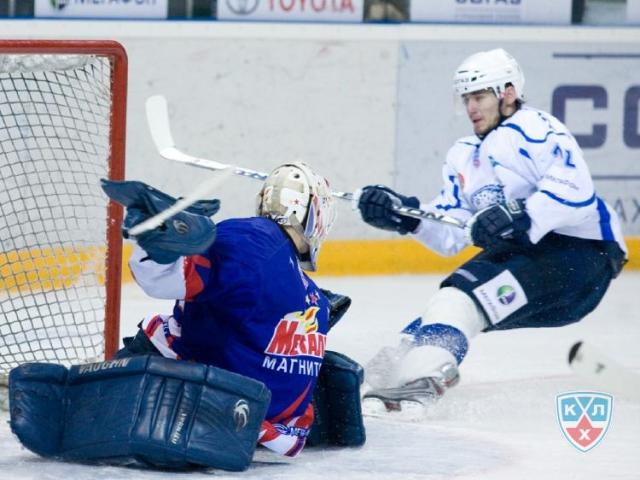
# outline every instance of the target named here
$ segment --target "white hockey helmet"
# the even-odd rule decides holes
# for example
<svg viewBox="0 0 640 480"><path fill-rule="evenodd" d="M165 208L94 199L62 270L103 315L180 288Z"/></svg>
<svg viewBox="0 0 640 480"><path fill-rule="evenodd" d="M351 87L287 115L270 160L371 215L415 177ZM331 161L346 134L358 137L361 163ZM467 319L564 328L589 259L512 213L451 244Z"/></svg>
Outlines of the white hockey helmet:
<svg viewBox="0 0 640 480"><path fill-rule="evenodd" d="M257 215L270 218L280 225L292 227L292 232L309 247L309 255L300 255L302 267L306 270L315 271L318 254L322 242L329 232L336 218L336 211L333 197L327 180L314 172L309 166L301 162L294 162L281 165L271 172L257 196Z"/></svg>
<svg viewBox="0 0 640 480"><path fill-rule="evenodd" d="M523 72L515 59L502 48L479 52L470 56L464 60L456 70L453 83L455 91L458 96L491 88L498 96L503 93L507 84L512 84L515 89L518 99L524 100L523 90L525 81Z"/></svg>

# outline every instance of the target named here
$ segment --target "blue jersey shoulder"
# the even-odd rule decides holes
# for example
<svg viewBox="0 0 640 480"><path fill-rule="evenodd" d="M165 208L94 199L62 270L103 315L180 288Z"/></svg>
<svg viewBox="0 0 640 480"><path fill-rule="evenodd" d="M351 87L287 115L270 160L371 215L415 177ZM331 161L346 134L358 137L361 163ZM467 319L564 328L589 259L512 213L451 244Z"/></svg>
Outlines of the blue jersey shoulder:
<svg viewBox="0 0 640 480"><path fill-rule="evenodd" d="M221 295L225 295L232 291L238 292L238 288L251 291L251 295L244 295L248 303L252 302L251 298L263 288L264 279L279 275L281 270L295 263L296 253L292 243L282 229L270 219L258 217L231 219L223 221L218 224L216 240L204 256L210 261L208 288L198 296L199 302Z"/></svg>
<svg viewBox="0 0 640 480"><path fill-rule="evenodd" d="M216 240L212 247L212 252L221 253L239 252L247 262L269 259L275 253L285 247L292 249L292 244L282 229L272 220L260 217L250 217L252 218L231 219L220 222L217 226L217 233Z"/></svg>

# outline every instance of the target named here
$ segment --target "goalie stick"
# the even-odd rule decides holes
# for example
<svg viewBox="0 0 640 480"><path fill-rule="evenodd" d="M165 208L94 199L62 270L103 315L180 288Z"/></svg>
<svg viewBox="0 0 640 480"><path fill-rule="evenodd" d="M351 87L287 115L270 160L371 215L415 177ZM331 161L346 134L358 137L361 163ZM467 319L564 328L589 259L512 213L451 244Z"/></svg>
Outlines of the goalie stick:
<svg viewBox="0 0 640 480"><path fill-rule="evenodd" d="M163 158L214 171L229 169L236 175L264 181L268 175L263 172L218 162L208 159L192 156L183 152L176 147L172 136L166 98L162 95L155 95L148 98L146 102L146 116L151 135L159 153ZM394 206L394 210L400 215L437 222L461 228L466 228L465 222L449 216L425 211L420 209L401 206ZM360 190L354 193L337 191L331 191L334 197L356 203L359 197Z"/></svg>
<svg viewBox="0 0 640 480"><path fill-rule="evenodd" d="M568 359L570 367L578 374L584 378L590 380L604 388L633 400L640 401L640 376L619 364L591 344L583 342L577 342L571 347Z"/></svg>

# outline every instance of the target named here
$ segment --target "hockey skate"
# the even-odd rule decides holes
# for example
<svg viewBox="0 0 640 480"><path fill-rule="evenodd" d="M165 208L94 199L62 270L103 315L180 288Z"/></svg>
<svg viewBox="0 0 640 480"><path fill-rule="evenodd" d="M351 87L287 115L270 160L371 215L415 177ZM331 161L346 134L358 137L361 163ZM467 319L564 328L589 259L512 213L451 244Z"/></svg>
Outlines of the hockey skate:
<svg viewBox="0 0 640 480"><path fill-rule="evenodd" d="M460 378L457 366L453 364L447 363L441 367L433 376L422 377L397 387L372 389L363 396L362 406L364 415L376 417L384 417L407 421L419 420L424 414L427 408L437 402L444 394L446 390L456 385Z"/></svg>

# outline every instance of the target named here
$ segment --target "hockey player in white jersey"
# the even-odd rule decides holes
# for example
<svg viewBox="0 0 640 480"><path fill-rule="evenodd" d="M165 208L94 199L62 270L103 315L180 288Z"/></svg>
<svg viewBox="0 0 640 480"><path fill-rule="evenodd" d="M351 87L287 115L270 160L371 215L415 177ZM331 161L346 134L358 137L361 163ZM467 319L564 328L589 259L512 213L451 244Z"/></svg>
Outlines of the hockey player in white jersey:
<svg viewBox="0 0 640 480"><path fill-rule="evenodd" d="M524 76L516 60L502 48L471 55L456 69L453 88L463 103L475 135L458 139L448 152L442 171L443 187L439 195L428 203L397 193L383 185L364 187L358 206L364 221L376 227L410 235L441 255L453 255L472 243L483 250L442 281L440 290L429 300L421 317L402 330L398 346L385 348L374 357L365 369L368 382L373 388L365 397L365 407L376 412L414 408L438 397L459 379L457 368L467 352L469 340L481 332L528 327L556 327L579 321L599 304L612 279L617 276L626 261L626 249L616 214L597 194L581 149L565 125L551 115L524 104ZM394 206L419 207L427 211L446 214L466 222L467 229L400 216L393 210Z"/></svg>

